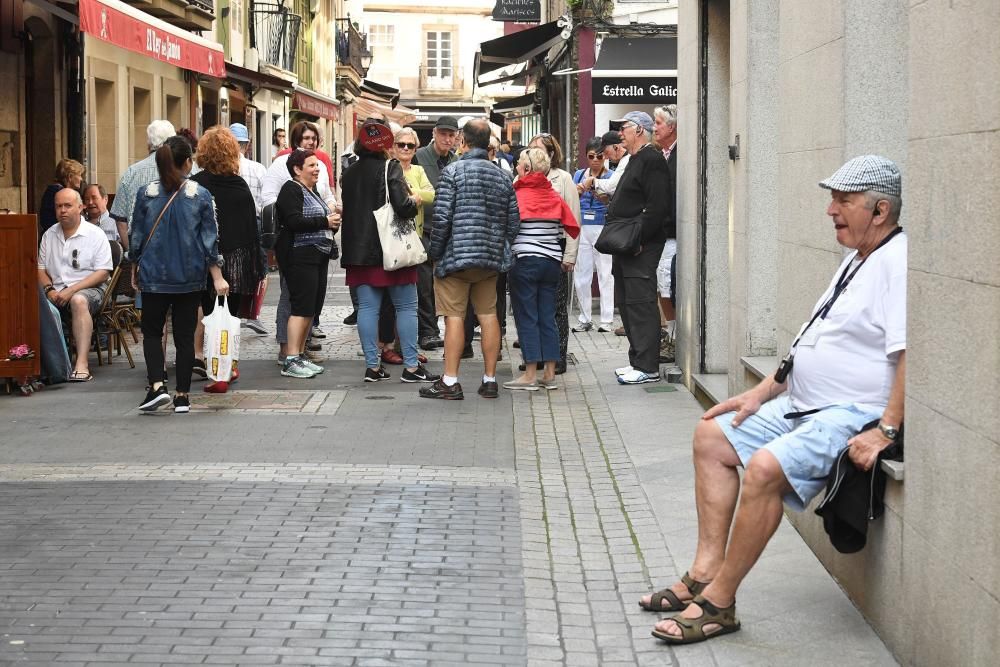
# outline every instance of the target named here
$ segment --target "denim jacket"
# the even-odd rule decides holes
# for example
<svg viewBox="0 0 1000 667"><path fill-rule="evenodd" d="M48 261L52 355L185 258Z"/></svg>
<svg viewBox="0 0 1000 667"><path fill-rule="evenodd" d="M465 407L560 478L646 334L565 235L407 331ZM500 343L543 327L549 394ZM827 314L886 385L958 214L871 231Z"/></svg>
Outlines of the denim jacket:
<svg viewBox="0 0 1000 667"><path fill-rule="evenodd" d="M131 258L139 264L139 285L143 291L155 293L188 293L206 290L208 267L213 264L221 266L222 258L218 250L218 229L213 199L208 190L190 179L183 184L147 244L147 238L156 220L173 193L168 192L155 180L137 193L130 235Z"/></svg>

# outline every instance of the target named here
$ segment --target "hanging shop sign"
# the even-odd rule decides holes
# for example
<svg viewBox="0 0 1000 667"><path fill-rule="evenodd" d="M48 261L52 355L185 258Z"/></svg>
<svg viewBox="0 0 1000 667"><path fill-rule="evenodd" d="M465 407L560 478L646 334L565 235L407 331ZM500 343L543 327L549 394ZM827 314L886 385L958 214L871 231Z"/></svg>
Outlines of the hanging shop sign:
<svg viewBox="0 0 1000 667"><path fill-rule="evenodd" d="M541 21L541 4L540 0L497 0L492 13L492 20L506 22L532 23Z"/></svg>
<svg viewBox="0 0 1000 667"><path fill-rule="evenodd" d="M226 78L224 49L219 44L192 34L153 17L118 0L79 0L80 24L82 31L100 40L181 68L220 78Z"/></svg>
<svg viewBox="0 0 1000 667"><path fill-rule="evenodd" d="M594 104L621 104L625 103L646 104L658 104L677 103L677 77L639 77L607 78L594 76L592 80L592 88L593 100Z"/></svg>

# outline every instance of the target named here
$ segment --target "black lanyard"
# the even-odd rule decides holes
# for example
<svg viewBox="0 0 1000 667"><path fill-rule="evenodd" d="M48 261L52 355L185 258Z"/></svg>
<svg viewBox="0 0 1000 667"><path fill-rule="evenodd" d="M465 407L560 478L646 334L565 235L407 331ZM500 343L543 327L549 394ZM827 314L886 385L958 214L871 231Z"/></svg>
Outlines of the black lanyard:
<svg viewBox="0 0 1000 667"><path fill-rule="evenodd" d="M817 319L825 319L828 315L836 301L845 290L861 268L870 257L889 242L894 237L903 231L902 227L897 227L885 238L864 258L852 270L849 262L838 279L832 296L814 313L809 322L796 338L791 347L795 349L804 335Z"/></svg>

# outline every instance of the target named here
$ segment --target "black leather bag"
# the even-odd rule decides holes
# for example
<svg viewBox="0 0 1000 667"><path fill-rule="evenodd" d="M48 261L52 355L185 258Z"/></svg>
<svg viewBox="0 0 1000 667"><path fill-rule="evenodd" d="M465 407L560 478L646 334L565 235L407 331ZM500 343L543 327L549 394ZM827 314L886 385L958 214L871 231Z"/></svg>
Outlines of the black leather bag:
<svg viewBox="0 0 1000 667"><path fill-rule="evenodd" d="M594 246L598 252L611 255L627 255L632 256L638 254L642 244L642 227L641 222L638 218L620 219L609 219L605 223Z"/></svg>
<svg viewBox="0 0 1000 667"><path fill-rule="evenodd" d="M262 229L261 242L261 246L265 249L273 249L277 241L278 233L280 231L277 227L277 222L275 212L275 204L273 203L263 207L261 214L261 225Z"/></svg>

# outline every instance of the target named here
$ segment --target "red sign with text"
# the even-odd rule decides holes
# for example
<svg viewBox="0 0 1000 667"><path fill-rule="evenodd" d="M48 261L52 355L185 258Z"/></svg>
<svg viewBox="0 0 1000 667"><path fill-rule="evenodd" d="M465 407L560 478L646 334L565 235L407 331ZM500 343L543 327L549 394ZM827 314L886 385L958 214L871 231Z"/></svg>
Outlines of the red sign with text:
<svg viewBox="0 0 1000 667"><path fill-rule="evenodd" d="M115 0L80 0L79 7L81 29L92 36L121 48L136 52L175 66L219 78L226 77L224 52L221 45L190 35L186 37L179 34L184 32ZM136 17L133 13L142 14L145 18Z"/></svg>

